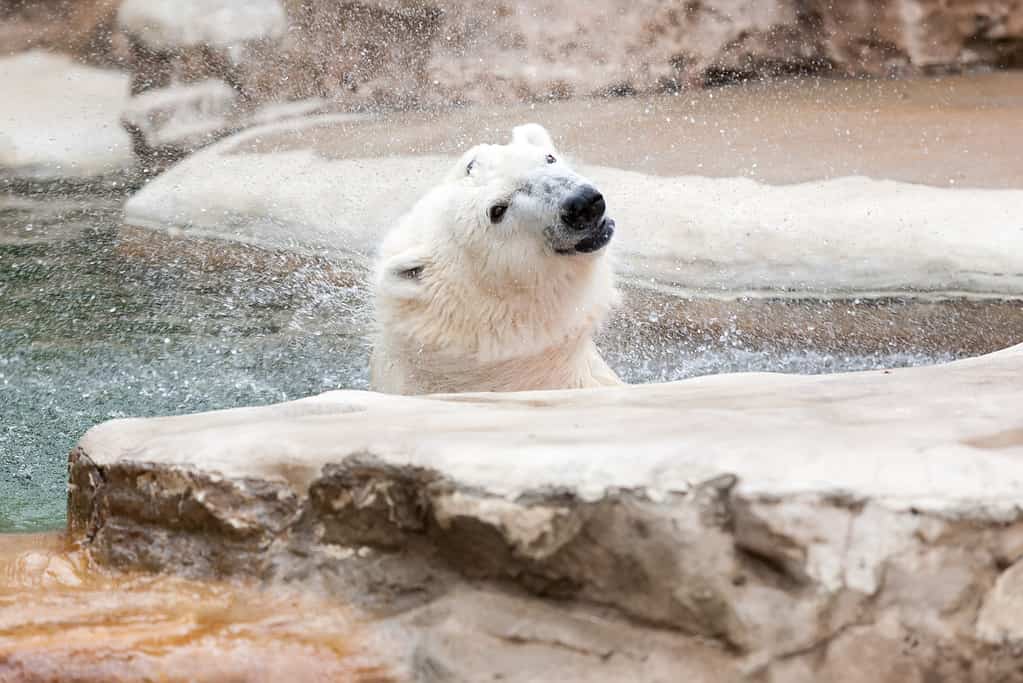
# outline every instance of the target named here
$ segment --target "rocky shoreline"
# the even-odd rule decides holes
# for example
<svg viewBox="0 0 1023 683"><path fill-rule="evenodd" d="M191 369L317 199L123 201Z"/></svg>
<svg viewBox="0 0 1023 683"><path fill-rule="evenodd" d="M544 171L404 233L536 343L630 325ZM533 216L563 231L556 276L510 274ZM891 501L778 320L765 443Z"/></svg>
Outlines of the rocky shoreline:
<svg viewBox="0 0 1023 683"><path fill-rule="evenodd" d="M1021 680L1018 647L1023 631L1013 597L1022 589L1023 528L1018 501L1023 474L1011 456L1023 447L1015 406L1023 346L944 366L817 377L734 375L655 385L575 392L406 398L342 391L281 405L168 418L111 421L88 432L70 458L69 528L106 565L203 577L250 576L324 592L367 611L381 628L398 630L409 647L402 662L413 680L534 680L539 671L557 670L562 680L675 680L683 673L708 682L745 680L958 681Z"/></svg>

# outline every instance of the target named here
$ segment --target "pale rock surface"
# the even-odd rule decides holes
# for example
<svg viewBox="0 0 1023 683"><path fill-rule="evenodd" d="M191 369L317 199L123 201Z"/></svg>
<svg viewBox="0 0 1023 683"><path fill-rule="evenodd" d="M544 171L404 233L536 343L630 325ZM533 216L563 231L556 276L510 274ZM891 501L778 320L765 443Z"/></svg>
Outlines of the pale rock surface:
<svg viewBox="0 0 1023 683"><path fill-rule="evenodd" d="M134 152L152 175L183 156L233 132L258 123L309 112L322 106L321 100L309 97L293 102L286 97L265 96L255 99L246 83L251 67L279 55L280 41L289 27L284 6L277 0L189 0L185 2L125 0L118 9L118 27L128 37L132 75L132 99L121 120L131 134Z"/></svg>
<svg viewBox="0 0 1023 683"><path fill-rule="evenodd" d="M235 41L278 36L286 23L287 31L274 51L246 51L237 76L245 97L258 101L326 96L349 105L405 108L426 105L509 102L610 94L670 92L704 84L797 73L833 73L859 76L900 74L1019 64L1023 34L1023 10L1015 0L974 0L952 3L935 0L856 0L838 3L815 0L664 2L657 0L599 0L580 5L538 0L494 4L458 0L402 1L262 0L244 3L237 0L191 0L184 2L128 0L120 14L120 25L148 47L169 55L178 67L195 62L200 46L216 52ZM172 6L184 21L166 11Z"/></svg>
<svg viewBox="0 0 1023 683"><path fill-rule="evenodd" d="M852 176L776 187L745 178L666 177L601 166L581 168L601 188L619 227L612 245L627 281L639 286L728 295L817 295L874 297L891 295L1013 297L1023 293L1023 237L1017 209L1023 204L1023 189L952 189ZM453 160L447 155L397 156L335 159L317 152L322 143L354 122L343 114L248 130L185 160L142 189L125 207L127 225L347 259L363 264L384 231L428 189L437 183ZM250 151L261 139L278 137L286 129L288 143L281 148Z"/></svg>
<svg viewBox="0 0 1023 683"><path fill-rule="evenodd" d="M166 148L173 147L175 155L179 149L196 149L206 145L227 129L238 98L237 92L222 80L209 79L184 85L173 85L166 88L148 90L132 98L121 115L122 124L135 139L135 150L152 149L158 155Z"/></svg>
<svg viewBox="0 0 1023 683"><path fill-rule="evenodd" d="M981 638L996 644L1009 642L1023 648L1023 562L1017 561L1014 565L1001 574L994 588L988 595L978 617L977 630Z"/></svg>
<svg viewBox="0 0 1023 683"><path fill-rule="evenodd" d="M37 50L0 58L0 89L5 95L0 103L0 176L45 180L90 178L118 172L134 164L129 137L119 124L119 116L128 99L129 78L123 73L76 64L68 57Z"/></svg>
<svg viewBox="0 0 1023 683"><path fill-rule="evenodd" d="M161 52L205 45L215 48L232 48L248 41L278 38L286 31L286 14L280 0L124 0L119 7L117 19L120 27L152 50Z"/></svg>
<svg viewBox="0 0 1023 683"><path fill-rule="evenodd" d="M380 616L381 627L403 633L410 650L402 656L415 680L535 680L538 671L565 671L564 680L621 680L625 672L643 672L643 680L743 681L1019 681L1018 564L1023 556L1023 428L1018 411L1023 345L999 352L942 366L814 377L763 374L707 377L671 384L577 391L406 397L340 391L286 404L175 417L110 421L89 431L71 454L69 525L103 563L193 575L251 575L339 595Z"/></svg>
<svg viewBox="0 0 1023 683"><path fill-rule="evenodd" d="M273 122L307 115L323 107L325 102L313 99L293 102L267 103L252 108L241 102L239 92L223 80L211 78L205 80L171 84L165 87L146 90L130 99L121 116L121 123L131 136L135 154L144 165L148 173L154 175L182 157L229 134L256 124L268 124Z"/></svg>

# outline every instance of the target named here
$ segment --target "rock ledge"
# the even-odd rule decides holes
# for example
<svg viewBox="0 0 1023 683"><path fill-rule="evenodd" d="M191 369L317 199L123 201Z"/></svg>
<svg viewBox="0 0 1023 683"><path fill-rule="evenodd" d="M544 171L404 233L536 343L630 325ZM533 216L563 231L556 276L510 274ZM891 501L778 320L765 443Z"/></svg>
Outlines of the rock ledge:
<svg viewBox="0 0 1023 683"><path fill-rule="evenodd" d="M113 421L90 431L71 455L70 527L108 564L202 576L247 575L308 586L353 601L402 634L408 649L399 659L416 680L531 680L557 669L560 680L678 680L857 681L1022 680L1023 621L1014 607L1023 588L1023 514L1023 428L1018 411L1023 346L946 366L816 377L737 375L595 391L409 398L340 391L286 404L170 418Z"/></svg>

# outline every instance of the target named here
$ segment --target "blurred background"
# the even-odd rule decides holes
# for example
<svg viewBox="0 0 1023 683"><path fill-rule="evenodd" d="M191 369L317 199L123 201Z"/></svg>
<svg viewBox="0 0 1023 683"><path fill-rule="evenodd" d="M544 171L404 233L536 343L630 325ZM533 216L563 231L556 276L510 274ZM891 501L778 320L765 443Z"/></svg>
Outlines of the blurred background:
<svg viewBox="0 0 1023 683"><path fill-rule="evenodd" d="M269 105L352 110L401 109L663 94L763 79L798 76L890 78L1010 69L1023 65L1023 4L1015 0L601 0L590 2L471 2L467 0L342 2L325 0L0 0L0 53L9 54L38 49L64 54L83 64L123 71L130 76L131 96L123 118L137 155L180 155L220 134L280 113Z"/></svg>

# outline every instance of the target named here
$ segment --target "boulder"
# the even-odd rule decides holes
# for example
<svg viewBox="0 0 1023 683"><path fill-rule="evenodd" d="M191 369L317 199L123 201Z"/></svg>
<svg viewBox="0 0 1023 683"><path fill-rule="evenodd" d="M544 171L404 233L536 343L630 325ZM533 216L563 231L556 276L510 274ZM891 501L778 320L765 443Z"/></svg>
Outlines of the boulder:
<svg viewBox="0 0 1023 683"><path fill-rule="evenodd" d="M271 82L254 75L274 61L273 72L292 75L282 86L294 96L338 96L358 102L394 105L508 101L596 94L669 91L690 85L782 74L832 71L857 76L1009 65L1020 59L1023 36L1023 11L1012 0L947 4L929 0L848 3L776 1L752 3L730 0L677 4L604 0L575 9L541 0L508 4L495 8L458 0L411 3L382 0L340 3L286 1L290 31L278 55L255 54L246 69L255 96L270 94ZM202 31L188 12L177 18L148 9L143 13L121 9L121 27L163 52L186 51L201 42L219 50L225 41L218 32ZM213 1L217 11L245 13L241 40L262 39L284 24L279 2ZM127 1L133 8L161 4ZM298 64L312 68L299 73Z"/></svg>
<svg viewBox="0 0 1023 683"><path fill-rule="evenodd" d="M456 0L421 2L370 0L340 3L314 0L190 0L184 4L125 0L118 14L118 25L131 43L134 94L215 78L237 90L240 108L283 101L328 100L332 107L348 110L431 108L470 104L532 102L598 95L676 93L694 87L772 76L813 73L855 76L952 72L968 68L1013 66L1023 57L1023 9L1011 0L948 3L929 0L841 3L791 0L665 3L654 0L602 0L578 7L541 0L493 5Z"/></svg>
<svg viewBox="0 0 1023 683"><path fill-rule="evenodd" d="M338 597L365 611L410 645L405 661L415 680L534 680L542 672L558 671L560 680L619 680L630 673L645 680L790 681L1022 680L1013 612L1023 548L1023 448L1018 411L1023 345L943 366L825 376L725 375L664 384L581 391L402 397L344 390L280 405L165 418L116 420L91 429L70 456L69 527L102 564L200 577L244 575Z"/></svg>
<svg viewBox="0 0 1023 683"><path fill-rule="evenodd" d="M1023 237L1015 214L1023 199L1022 189L960 189L862 177L841 177L778 186L748 178L712 178L691 174L642 173L643 163L620 160L621 167L582 165L582 170L604 190L619 227L614 243L625 281L638 287L734 298L740 296L861 298L965 296L983 298L1015 298L1023 294ZM126 225L193 237L215 239L363 264L384 231L455 163L453 153L471 145L473 138L413 143L417 132L404 130L400 143L388 149L373 146L371 137L394 129L350 115L334 114L252 129L191 157L146 186L125 204ZM508 135L487 118L487 139ZM362 154L338 146L337 139L355 140ZM458 130L457 120L446 127Z"/></svg>
<svg viewBox="0 0 1023 683"><path fill-rule="evenodd" d="M128 77L120 72L77 64L69 57L38 51L32 51L8 57L0 57L0 91L18 94L0 102L0 119L5 123L0 130L0 186L31 181L101 181L106 185L123 182L134 164L129 137L119 124L119 116L128 100Z"/></svg>
<svg viewBox="0 0 1023 683"><path fill-rule="evenodd" d="M1023 562L1017 561L1000 575L994 587L986 597L978 616L977 627L978 635L983 639L994 644L1013 644L1019 648L1023 648ZM1000 442L1012 440L1017 442L1023 439L1023 429L1002 435Z"/></svg>
<svg viewBox="0 0 1023 683"><path fill-rule="evenodd" d="M121 120L132 138L133 149L148 173L155 174L183 156L230 133L254 124L312 111L322 106L321 100L306 98L296 103L274 96L253 97L252 78L261 78L272 70L268 63L278 55L282 38L288 27L284 8L278 0L190 0L186 2L123 0L117 15L118 27L128 39L132 69L132 99Z"/></svg>
<svg viewBox="0 0 1023 683"><path fill-rule="evenodd" d="M118 25L136 40L153 52L175 52L181 49L206 47L225 50L238 56L237 50L250 42L276 39L283 35L287 27L284 9L279 0L122 0L118 12Z"/></svg>

